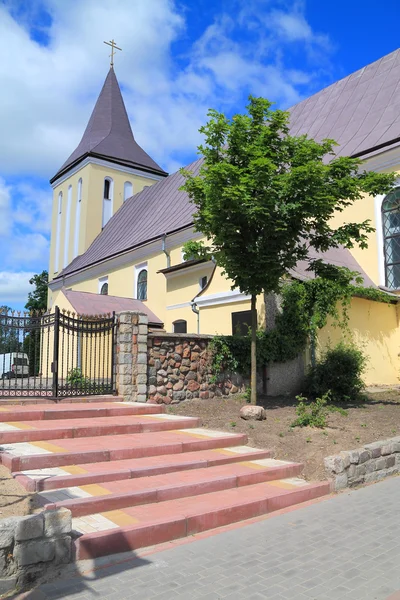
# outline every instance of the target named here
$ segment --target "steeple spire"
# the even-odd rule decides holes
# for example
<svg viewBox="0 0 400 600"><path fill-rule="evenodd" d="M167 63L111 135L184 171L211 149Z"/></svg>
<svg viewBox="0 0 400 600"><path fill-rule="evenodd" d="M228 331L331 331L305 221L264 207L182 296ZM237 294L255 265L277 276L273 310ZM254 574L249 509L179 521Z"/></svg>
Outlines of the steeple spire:
<svg viewBox="0 0 400 600"><path fill-rule="evenodd" d="M71 168L89 156L100 158L119 164L148 172L166 176L167 174L135 141L118 82L113 67L111 66L83 136L78 146L50 181L51 184Z"/></svg>

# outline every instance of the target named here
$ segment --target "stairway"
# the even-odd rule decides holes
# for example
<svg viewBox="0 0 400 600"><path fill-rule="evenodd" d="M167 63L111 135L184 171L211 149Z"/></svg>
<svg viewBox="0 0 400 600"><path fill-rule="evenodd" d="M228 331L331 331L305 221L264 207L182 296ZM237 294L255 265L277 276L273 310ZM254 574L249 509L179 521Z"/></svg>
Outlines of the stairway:
<svg viewBox="0 0 400 600"><path fill-rule="evenodd" d="M45 511L65 506L71 511L76 532L76 559L91 558L150 546L248 519L325 495L330 491L328 482L308 483L299 477L304 465L271 459L270 451L249 448L245 434L214 431L201 428L197 418L165 414L163 406L148 404L127 404L114 399L110 402L101 399L97 402L49 405L0 406L0 428L1 462L28 491L36 491Z"/></svg>

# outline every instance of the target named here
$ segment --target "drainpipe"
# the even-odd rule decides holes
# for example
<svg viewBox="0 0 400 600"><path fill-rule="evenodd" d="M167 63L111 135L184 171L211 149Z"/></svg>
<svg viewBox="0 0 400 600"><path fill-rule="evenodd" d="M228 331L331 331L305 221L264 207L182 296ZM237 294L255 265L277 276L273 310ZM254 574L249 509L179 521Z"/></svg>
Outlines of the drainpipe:
<svg viewBox="0 0 400 600"><path fill-rule="evenodd" d="M167 234L165 233L162 238L162 250L165 255L166 255L167 259L167 267L168 269L171 265L171 262L170 255L166 250L166 240Z"/></svg>
<svg viewBox="0 0 400 600"><path fill-rule="evenodd" d="M200 315L199 317L200 312L198 308L196 303L193 300L191 303L191 308L193 312L197 315L197 334L200 334Z"/></svg>

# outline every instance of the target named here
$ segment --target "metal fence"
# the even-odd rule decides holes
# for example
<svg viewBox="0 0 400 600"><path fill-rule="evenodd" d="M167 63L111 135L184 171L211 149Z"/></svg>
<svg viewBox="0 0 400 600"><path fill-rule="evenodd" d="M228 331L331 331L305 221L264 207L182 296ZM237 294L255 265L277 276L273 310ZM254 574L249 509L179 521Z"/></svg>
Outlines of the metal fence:
<svg viewBox="0 0 400 600"><path fill-rule="evenodd" d="M0 313L0 397L48 397L52 398L88 395L110 394L114 392L115 314L90 316L73 314L69 311L61 311L56 307L54 313L23 313L14 311Z"/></svg>

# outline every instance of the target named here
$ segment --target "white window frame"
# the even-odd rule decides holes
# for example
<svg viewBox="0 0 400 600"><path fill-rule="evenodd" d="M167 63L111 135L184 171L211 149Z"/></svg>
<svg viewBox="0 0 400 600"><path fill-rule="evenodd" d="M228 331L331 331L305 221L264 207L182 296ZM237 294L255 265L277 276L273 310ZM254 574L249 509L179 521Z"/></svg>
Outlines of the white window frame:
<svg viewBox="0 0 400 600"><path fill-rule="evenodd" d="M102 228L104 228L107 223L111 218L113 214L113 203L114 187L114 183L112 178L108 176L104 178L103 185L103 189L102 212ZM104 198L104 185L106 181L110 181L110 198L108 199ZM108 215L109 212L109 217Z"/></svg>
<svg viewBox="0 0 400 600"><path fill-rule="evenodd" d="M377 239L378 267L378 279L379 281L378 285L385 287L386 283L385 263L384 244L383 228L382 211L382 204L387 195L377 195L374 200L375 223L375 227ZM400 187L400 178L395 181L394 187Z"/></svg>
<svg viewBox="0 0 400 600"><path fill-rule="evenodd" d="M82 199L82 178L80 178L78 182L77 191L76 211L75 218L75 222L74 245L74 249L73 258L79 255L79 249L80 227L81 209Z"/></svg>
<svg viewBox="0 0 400 600"><path fill-rule="evenodd" d="M133 195L133 186L132 182L128 181L125 181L124 184L124 196L123 200L124 202ZM130 189L129 190L129 191L126 190Z"/></svg>
<svg viewBox="0 0 400 600"><path fill-rule="evenodd" d="M104 284L105 283L109 284L108 276L105 276L98 279L98 294L101 294L101 289Z"/></svg>
<svg viewBox="0 0 400 600"><path fill-rule="evenodd" d="M147 287L148 285L149 277L148 266L148 262L144 262L134 266L134 299L138 299L137 289L138 281L138 277L139 273L143 270L147 270ZM147 296L148 294L148 286L147 288Z"/></svg>
<svg viewBox="0 0 400 600"><path fill-rule="evenodd" d="M55 246L54 269L54 273L57 273L59 269L60 247L61 224L62 212L62 207L63 193L61 190L58 195L58 205L57 220L56 235Z"/></svg>

